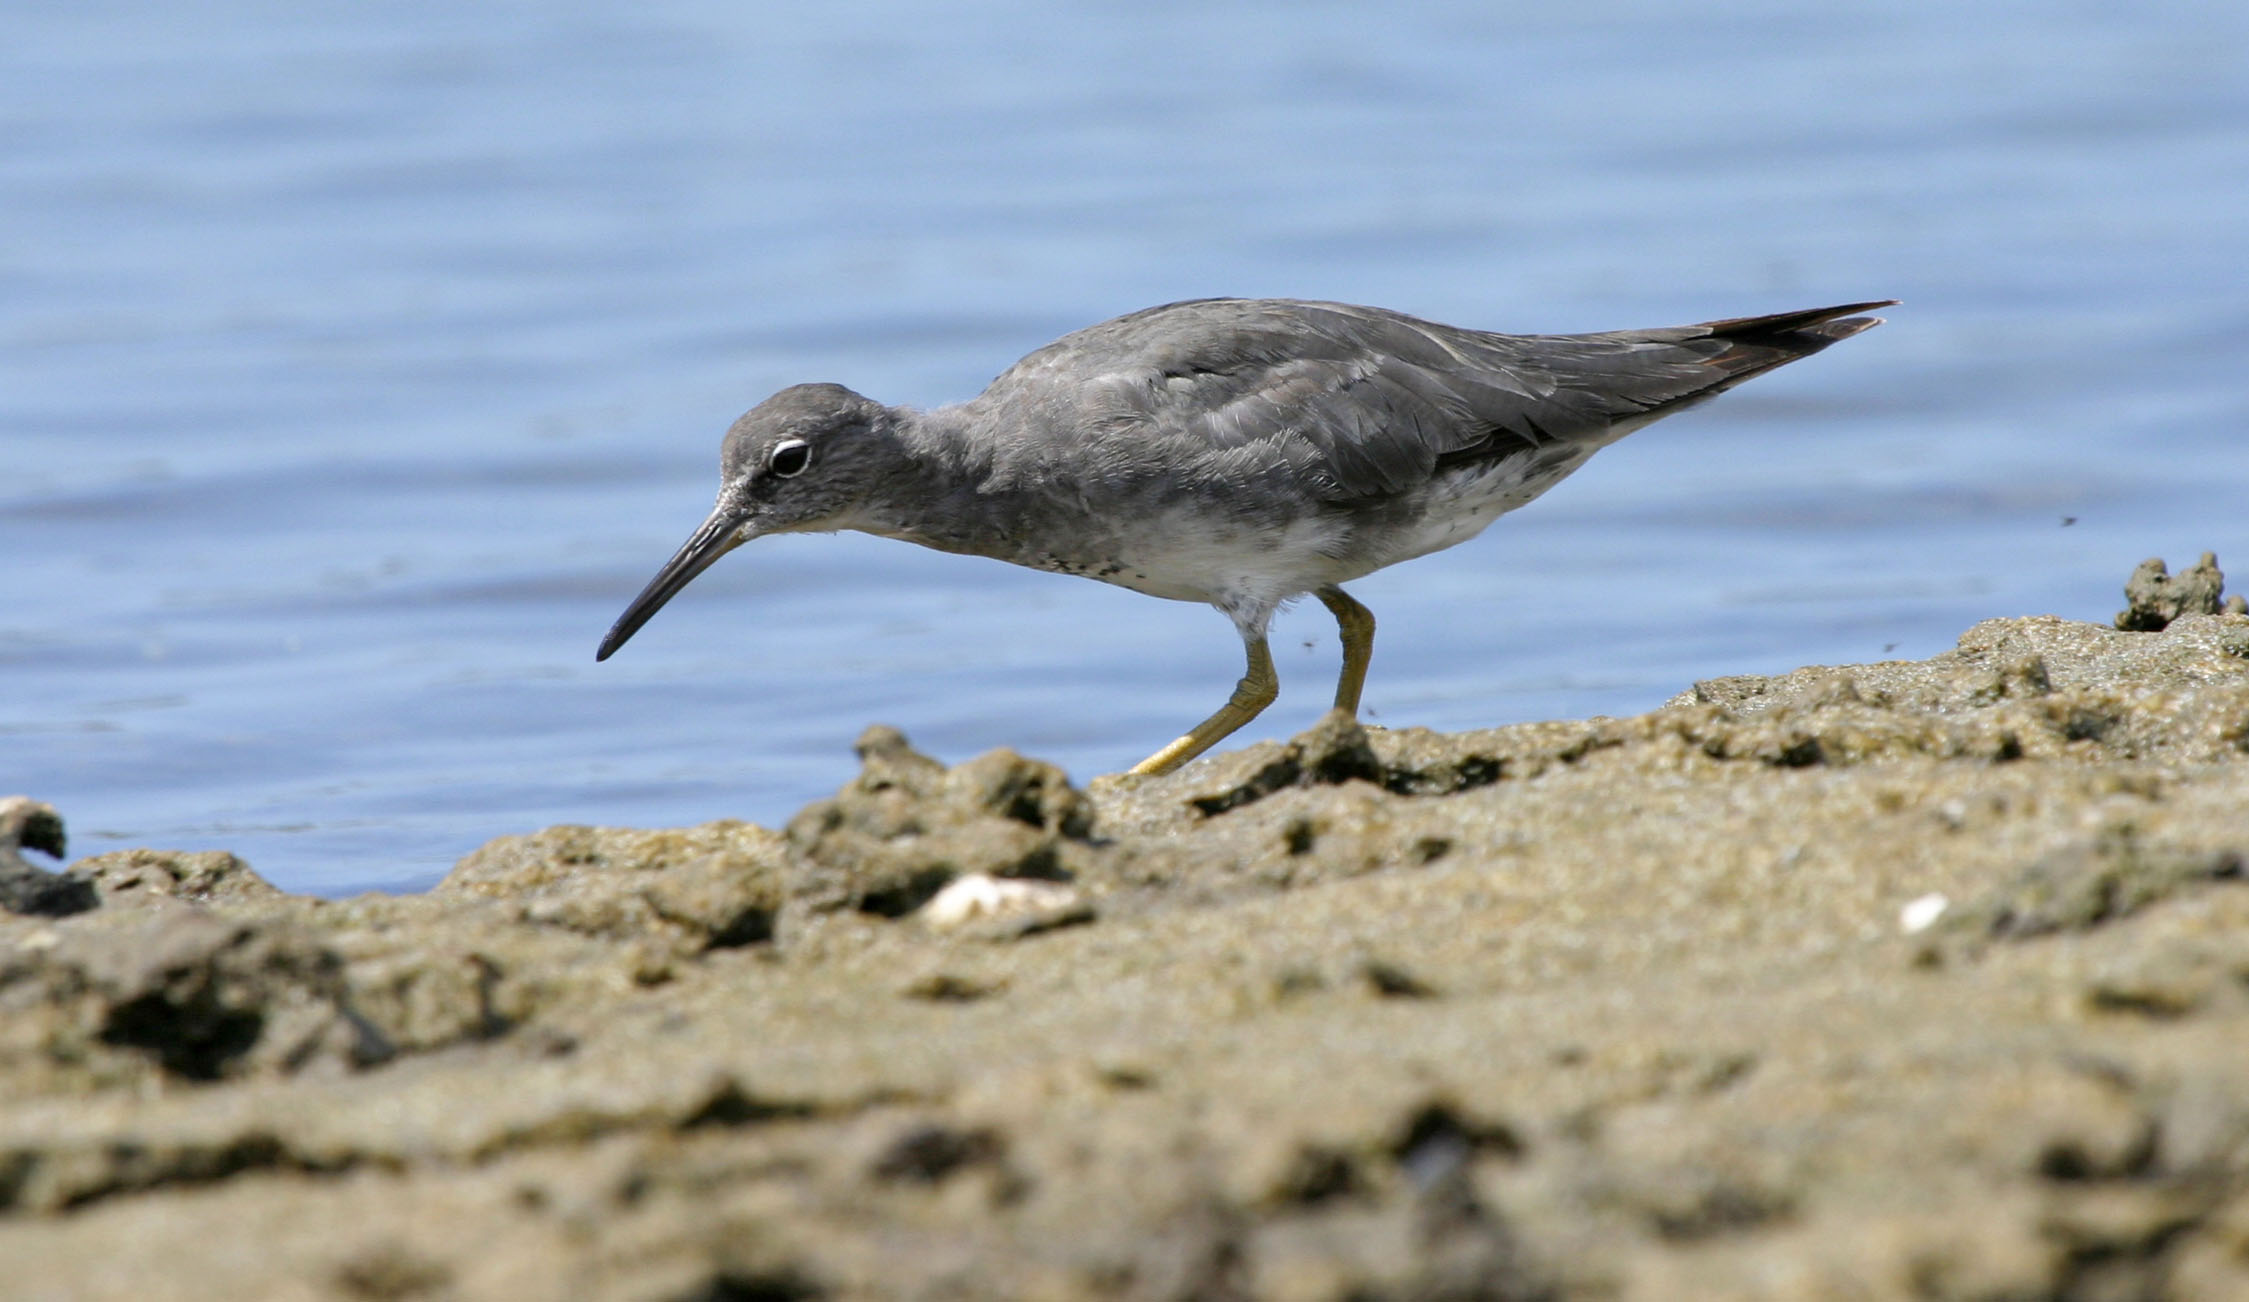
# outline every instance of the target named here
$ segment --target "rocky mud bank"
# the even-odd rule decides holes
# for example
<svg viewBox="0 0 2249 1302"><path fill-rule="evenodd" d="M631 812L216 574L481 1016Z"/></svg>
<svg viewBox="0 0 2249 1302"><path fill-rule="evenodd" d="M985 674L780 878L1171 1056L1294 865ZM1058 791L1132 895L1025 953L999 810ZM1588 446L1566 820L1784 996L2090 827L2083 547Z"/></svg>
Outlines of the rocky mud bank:
<svg viewBox="0 0 2249 1302"><path fill-rule="evenodd" d="M777 831L734 822L656 831L563 827L492 841L426 895L323 900L278 892L232 855L127 850L49 871L25 860L63 847L61 818L28 800L0 804L0 1294L13 1298L1617 1298L2224 1299L2249 1293L2249 623L2209 562L2174 576L2143 566L2117 628L2046 617L1986 621L1937 658L1703 682L1650 714L1442 735L1327 720L1294 741L1250 746L1164 779L1073 785L1054 767L1002 751L947 768L879 726L862 737L860 776Z"/></svg>

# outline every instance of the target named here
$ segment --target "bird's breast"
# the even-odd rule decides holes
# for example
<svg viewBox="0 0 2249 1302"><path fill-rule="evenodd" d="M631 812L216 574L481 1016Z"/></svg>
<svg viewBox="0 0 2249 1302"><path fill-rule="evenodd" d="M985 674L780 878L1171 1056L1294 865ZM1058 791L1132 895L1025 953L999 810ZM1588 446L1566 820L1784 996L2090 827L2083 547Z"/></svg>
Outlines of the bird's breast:
<svg viewBox="0 0 2249 1302"><path fill-rule="evenodd" d="M1333 512L1314 512L1287 518L1256 517L1230 511L1223 505L1184 499L1127 519L1105 519L1067 535L1049 535L1011 560L1034 568L1095 579L1157 597L1230 606L1246 602L1276 602L1337 579L1337 551L1349 540L1349 521Z"/></svg>

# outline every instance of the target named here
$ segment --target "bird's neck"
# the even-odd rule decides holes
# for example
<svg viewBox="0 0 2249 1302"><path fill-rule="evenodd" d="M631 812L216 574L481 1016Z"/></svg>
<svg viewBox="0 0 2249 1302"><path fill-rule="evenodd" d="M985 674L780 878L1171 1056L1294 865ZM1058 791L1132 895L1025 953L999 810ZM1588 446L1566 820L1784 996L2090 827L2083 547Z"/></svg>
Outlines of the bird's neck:
<svg viewBox="0 0 2249 1302"><path fill-rule="evenodd" d="M926 410L893 407L887 436L894 441L894 454L884 483L867 499L852 527L863 532L909 541L941 550L1012 559L1024 525L1020 495L996 485L990 443L973 436L961 407Z"/></svg>

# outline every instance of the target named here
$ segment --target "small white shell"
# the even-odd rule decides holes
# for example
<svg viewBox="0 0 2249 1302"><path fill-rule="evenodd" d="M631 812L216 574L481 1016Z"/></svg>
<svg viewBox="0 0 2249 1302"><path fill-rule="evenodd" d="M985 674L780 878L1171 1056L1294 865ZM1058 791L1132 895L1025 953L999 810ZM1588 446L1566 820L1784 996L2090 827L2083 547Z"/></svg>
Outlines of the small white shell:
<svg viewBox="0 0 2249 1302"><path fill-rule="evenodd" d="M1062 912L1073 909L1083 901L1079 890L1065 883L1036 879L996 877L978 872L959 877L940 890L920 911L921 918L932 928L952 929L973 921Z"/></svg>
<svg viewBox="0 0 2249 1302"><path fill-rule="evenodd" d="M1919 933L1935 923L1950 906L1947 897L1939 893L1929 893L1916 898L1904 905L1899 914L1899 925L1905 934Z"/></svg>

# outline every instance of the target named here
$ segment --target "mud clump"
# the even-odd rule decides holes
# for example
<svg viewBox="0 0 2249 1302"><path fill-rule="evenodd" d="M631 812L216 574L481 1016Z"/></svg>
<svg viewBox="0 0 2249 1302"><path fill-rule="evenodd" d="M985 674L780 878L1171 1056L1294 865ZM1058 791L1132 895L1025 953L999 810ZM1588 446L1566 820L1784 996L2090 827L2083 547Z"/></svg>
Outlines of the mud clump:
<svg viewBox="0 0 2249 1302"><path fill-rule="evenodd" d="M24 859L19 851L27 848L58 859L66 853L65 826L59 814L50 806L20 795L0 799L0 913L65 917L97 907L99 895L83 880L50 872Z"/></svg>
<svg viewBox="0 0 2249 1302"><path fill-rule="evenodd" d="M2150 558L2139 565L2126 584L2127 608L2116 615L2113 626L2125 631L2161 631L2183 614L2249 614L2249 599L2240 594L2227 598L2223 596L2225 581L2214 553L2204 552L2193 566L2172 577L2162 558Z"/></svg>
<svg viewBox="0 0 2249 1302"><path fill-rule="evenodd" d="M895 919L919 909L955 879L974 872L1005 878L1067 879L1083 866L1093 821L1093 806L1057 768L1000 750L951 769L914 750L898 730L880 726L869 728L856 745L863 771L835 797L808 807L791 820L785 832L794 867L789 893L801 907L817 911L849 909Z"/></svg>
<svg viewBox="0 0 2249 1302"><path fill-rule="evenodd" d="M489 843L425 896L314 900L277 891L232 856L122 852L43 875L82 884L96 908L0 916L0 1258L26 1291L76 1297L163 1295L185 1277L213 1296L702 1297L2249 1297L2249 617L2226 612L2198 568L2145 591L2159 629L2129 632L2051 618L1986 621L1933 659L1706 681L1647 714L1446 734L1371 729L1334 714L1300 737L1215 756L1162 779L1101 778L1082 791L1053 766L1002 751L947 767L883 727L860 739L860 773L776 831L734 821L659 831L565 826Z"/></svg>

